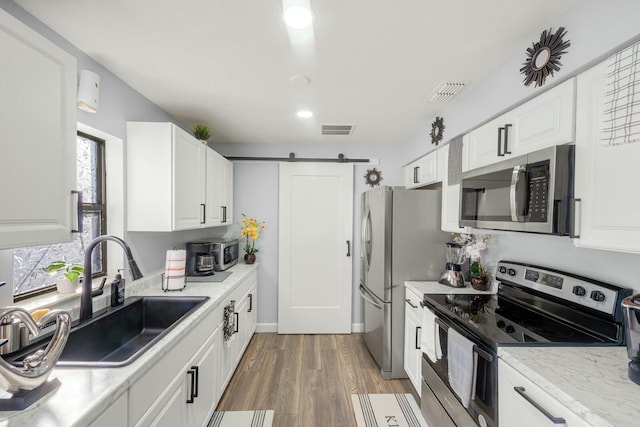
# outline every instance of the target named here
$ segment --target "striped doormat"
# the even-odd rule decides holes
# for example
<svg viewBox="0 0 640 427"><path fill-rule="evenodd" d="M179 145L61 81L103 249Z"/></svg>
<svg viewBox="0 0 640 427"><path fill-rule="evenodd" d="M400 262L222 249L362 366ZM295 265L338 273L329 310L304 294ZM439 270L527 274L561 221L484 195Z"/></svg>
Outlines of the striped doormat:
<svg viewBox="0 0 640 427"><path fill-rule="evenodd" d="M419 407L412 395L408 394L363 394L351 395L358 427L380 427L387 426L410 427L428 427L428 426L422 415Z"/></svg>
<svg viewBox="0 0 640 427"><path fill-rule="evenodd" d="M215 411L207 427L271 427L273 422L274 412L273 410L258 410L254 411Z"/></svg>

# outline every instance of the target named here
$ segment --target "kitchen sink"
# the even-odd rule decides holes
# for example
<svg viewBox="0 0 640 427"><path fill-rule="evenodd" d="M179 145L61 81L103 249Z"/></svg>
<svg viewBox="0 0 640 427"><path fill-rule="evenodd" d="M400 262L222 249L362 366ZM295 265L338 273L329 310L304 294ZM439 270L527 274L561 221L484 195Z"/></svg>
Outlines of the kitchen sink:
<svg viewBox="0 0 640 427"><path fill-rule="evenodd" d="M90 320L72 328L66 345L57 363L57 367L116 367L128 365L149 349L177 325L210 298L208 297L164 296L128 297L123 306L107 309L106 313L98 314ZM10 362L19 363L24 357L47 344L35 344L26 348L14 357L10 358L5 356Z"/></svg>

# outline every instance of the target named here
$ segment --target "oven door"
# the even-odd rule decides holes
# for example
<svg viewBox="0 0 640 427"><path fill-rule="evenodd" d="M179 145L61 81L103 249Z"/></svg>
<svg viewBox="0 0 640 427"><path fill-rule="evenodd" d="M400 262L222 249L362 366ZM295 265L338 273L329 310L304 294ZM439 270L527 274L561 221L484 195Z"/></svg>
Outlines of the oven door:
<svg viewBox="0 0 640 427"><path fill-rule="evenodd" d="M454 324L447 318L437 318L436 322L438 326L441 358L433 363L424 353L422 363L422 396L421 405L423 414L428 424L439 426L474 427L478 425L493 427L497 427L497 356L488 348L481 344L470 334L458 327L455 328L462 335L476 343L473 351L477 354L476 379L468 409L464 407L449 385L448 376L447 344L448 330Z"/></svg>

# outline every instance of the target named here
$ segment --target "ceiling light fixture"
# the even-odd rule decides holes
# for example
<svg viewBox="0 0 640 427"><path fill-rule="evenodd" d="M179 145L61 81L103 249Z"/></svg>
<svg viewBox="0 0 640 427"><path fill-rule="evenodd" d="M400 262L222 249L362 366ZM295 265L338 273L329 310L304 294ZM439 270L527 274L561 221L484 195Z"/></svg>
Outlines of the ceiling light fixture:
<svg viewBox="0 0 640 427"><path fill-rule="evenodd" d="M301 110L297 112L297 116L300 118L309 118L313 116L313 114L311 111L305 110Z"/></svg>
<svg viewBox="0 0 640 427"><path fill-rule="evenodd" d="M288 26L297 29L303 29L309 27L313 21L313 17L309 9L301 6L293 6L285 10L284 15L284 20Z"/></svg>

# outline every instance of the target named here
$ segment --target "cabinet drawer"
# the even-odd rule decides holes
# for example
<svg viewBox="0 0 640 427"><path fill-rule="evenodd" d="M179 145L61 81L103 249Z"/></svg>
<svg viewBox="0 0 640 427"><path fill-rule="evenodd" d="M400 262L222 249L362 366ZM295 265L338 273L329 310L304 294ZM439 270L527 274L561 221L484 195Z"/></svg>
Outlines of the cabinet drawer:
<svg viewBox="0 0 640 427"><path fill-rule="evenodd" d="M536 427L560 425L567 427L588 427L587 423L528 378L502 360L499 360L499 424L505 426ZM551 418L555 418L555 422Z"/></svg>
<svg viewBox="0 0 640 427"><path fill-rule="evenodd" d="M406 289L405 302L405 310L409 310L419 317L421 316L421 311L422 307L420 305L423 299L423 295L421 294L419 295L415 293L408 288L404 288Z"/></svg>

